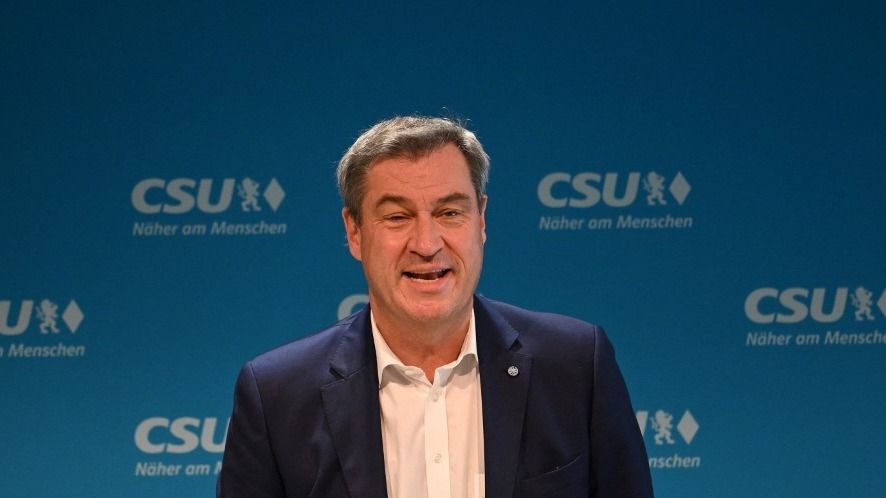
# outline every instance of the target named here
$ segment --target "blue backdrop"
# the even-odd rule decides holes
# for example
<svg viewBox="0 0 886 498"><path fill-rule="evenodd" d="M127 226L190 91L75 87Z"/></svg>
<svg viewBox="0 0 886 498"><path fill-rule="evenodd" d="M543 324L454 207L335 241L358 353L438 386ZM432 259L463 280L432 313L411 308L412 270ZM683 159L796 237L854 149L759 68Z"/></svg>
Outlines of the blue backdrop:
<svg viewBox="0 0 886 498"><path fill-rule="evenodd" d="M665 497L821 496L883 497L886 485L880 456L886 444L886 268L883 264L886 172L886 36L883 5L872 2L711 2L588 2L545 7L527 1L501 5L471 3L317 4L235 2L10 2L0 17L0 203L4 241L0 250L0 469L0 496L211 496L238 367L258 353L318 329L365 302L363 275L345 248L333 175L336 161L362 128L391 115L418 113L466 118L492 157L486 260L480 293L526 307L563 313L605 325L615 344L649 452L657 495Z"/></svg>

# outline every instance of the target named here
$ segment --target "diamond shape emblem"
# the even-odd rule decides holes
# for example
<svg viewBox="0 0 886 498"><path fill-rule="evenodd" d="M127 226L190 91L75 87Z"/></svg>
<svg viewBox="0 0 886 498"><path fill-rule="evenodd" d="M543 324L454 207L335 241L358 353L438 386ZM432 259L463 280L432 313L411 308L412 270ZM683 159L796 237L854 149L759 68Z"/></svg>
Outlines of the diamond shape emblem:
<svg viewBox="0 0 886 498"><path fill-rule="evenodd" d="M648 424L648 417L649 411L644 410L636 412L636 417L639 428L640 428L641 436L645 436L645 431Z"/></svg>
<svg viewBox="0 0 886 498"><path fill-rule="evenodd" d="M270 182L263 193L265 199L275 212L285 197L286 193L274 177Z"/></svg>
<svg viewBox="0 0 886 498"><path fill-rule="evenodd" d="M77 331L84 318L82 311L77 304L75 300L71 300L62 315L62 319L71 331L73 334Z"/></svg>
<svg viewBox="0 0 886 498"><path fill-rule="evenodd" d="M681 172L678 172L674 179L669 186L669 191L681 206L691 190L691 186Z"/></svg>
<svg viewBox="0 0 886 498"><path fill-rule="evenodd" d="M882 314L886 317L886 290L885 288L883 292L877 303L879 308L880 309Z"/></svg>
<svg viewBox="0 0 886 498"><path fill-rule="evenodd" d="M678 431L686 442L690 445L699 429L699 425L698 424L689 410L686 410L677 426Z"/></svg>

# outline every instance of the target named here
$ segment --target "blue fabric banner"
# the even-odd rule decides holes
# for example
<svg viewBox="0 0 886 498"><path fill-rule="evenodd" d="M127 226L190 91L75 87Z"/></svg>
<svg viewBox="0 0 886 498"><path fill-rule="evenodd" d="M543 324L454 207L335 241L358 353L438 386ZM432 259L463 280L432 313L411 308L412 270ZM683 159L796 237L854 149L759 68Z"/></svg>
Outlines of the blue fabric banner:
<svg viewBox="0 0 886 498"><path fill-rule="evenodd" d="M12 1L0 17L0 161L4 243L0 249L0 384L6 402L0 413L2 496L205 496L213 494L239 365L261 352L317 330L366 304L363 273L346 249L333 173L337 160L361 130L388 116L415 113L463 118L492 156L485 266L479 292L523 307L566 314L605 326L616 348L649 454L656 494L663 497L832 496L874 497L886 494L882 464L886 410L886 202L886 79L884 6L870 3L787 2L738 4L587 3L546 7L526 2L507 5L407 3L380 5L216 3L41 3Z"/></svg>

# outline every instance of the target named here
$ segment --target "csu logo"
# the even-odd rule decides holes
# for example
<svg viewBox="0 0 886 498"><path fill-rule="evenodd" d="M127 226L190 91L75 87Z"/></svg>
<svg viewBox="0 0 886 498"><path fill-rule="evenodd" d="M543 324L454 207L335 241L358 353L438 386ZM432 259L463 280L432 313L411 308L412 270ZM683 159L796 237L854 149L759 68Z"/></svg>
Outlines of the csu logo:
<svg viewBox="0 0 886 498"><path fill-rule="evenodd" d="M641 435L645 437L647 432L647 428L651 428L654 433L654 443L659 446L666 445L674 445L676 442L673 432L675 428L674 423L674 416L670 413L662 409L652 412L645 410L637 411L635 415L641 432ZM691 444L697 433L700 427L692 414L689 410L685 410L679 421L676 425L676 430L687 444Z"/></svg>
<svg viewBox="0 0 886 498"><path fill-rule="evenodd" d="M272 211L276 211L285 197L285 192L275 178L271 179L262 191L261 183L248 176L239 181L233 178L226 178L220 181L209 178L205 178L197 180L189 178L177 178L168 181L160 178L149 178L139 181L134 187L131 193L132 206L139 212L145 214L185 214L195 209L208 214L215 214L227 211L234 202L235 191L238 198L236 203L243 212L262 211L262 198Z"/></svg>
<svg viewBox="0 0 886 498"><path fill-rule="evenodd" d="M761 324L778 323L789 324L798 323L808 318L821 323L833 323L843 318L847 313L847 303L852 307L851 313L856 322L875 321L874 302L875 293L861 285L851 290L847 287L839 287L835 289L793 287L781 290L776 288L768 287L755 289L747 297L744 305L746 316L753 322ZM880 295L876 305L886 317L886 289Z"/></svg>
<svg viewBox="0 0 886 498"><path fill-rule="evenodd" d="M22 334L28 329L35 317L39 324L39 330L41 334L61 334L60 320L64 323L70 333L75 333L84 319L83 313L76 302L72 299L65 307L63 312L59 316L59 304L49 299L43 299L39 301L31 300L24 300L19 303L17 316L11 312L13 302L9 300L0 300L0 335L15 336ZM11 317L15 317L13 321L9 321Z"/></svg>
<svg viewBox="0 0 886 498"><path fill-rule="evenodd" d="M651 206L669 205L671 200L682 206L692 188L680 171L670 180L654 171L643 174L639 172L622 173L610 172L602 174L594 172L582 172L574 175L564 172L554 172L543 177L537 186L537 195L542 204L551 208L590 208L602 202L609 207L619 208L633 205L637 200L641 187L643 191L642 198L646 205ZM670 199L665 195L670 192Z"/></svg>
<svg viewBox="0 0 886 498"><path fill-rule="evenodd" d="M218 433L219 426L217 417L209 417L201 419L193 417L183 417L172 419L161 417L152 417L139 422L134 434L135 446L144 453L151 454L168 453L177 454L190 453L200 448L211 453L223 453L226 437L228 420L220 435Z"/></svg>

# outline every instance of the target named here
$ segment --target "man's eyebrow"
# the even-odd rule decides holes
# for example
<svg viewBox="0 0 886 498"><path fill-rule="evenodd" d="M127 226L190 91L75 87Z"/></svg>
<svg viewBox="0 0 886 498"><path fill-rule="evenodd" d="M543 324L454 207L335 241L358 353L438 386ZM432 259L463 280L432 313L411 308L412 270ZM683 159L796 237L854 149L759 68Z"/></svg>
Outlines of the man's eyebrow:
<svg viewBox="0 0 886 498"><path fill-rule="evenodd" d="M387 194L378 199L374 206L377 208L387 203L391 203L399 205L407 205L412 203L405 197L389 194Z"/></svg>
<svg viewBox="0 0 886 498"><path fill-rule="evenodd" d="M439 205L462 201L469 201L472 197L462 192L455 192L441 198L436 201L436 204Z"/></svg>
<svg viewBox="0 0 886 498"><path fill-rule="evenodd" d="M376 209L377 208L387 203L390 203L402 206L410 206L414 203L409 199L403 196L388 194L379 198L375 204ZM437 206L455 202L468 201L472 198L470 195L460 192L454 192L438 199L433 203Z"/></svg>

